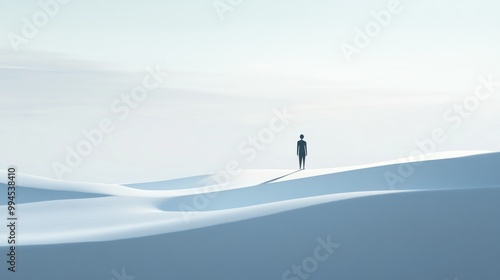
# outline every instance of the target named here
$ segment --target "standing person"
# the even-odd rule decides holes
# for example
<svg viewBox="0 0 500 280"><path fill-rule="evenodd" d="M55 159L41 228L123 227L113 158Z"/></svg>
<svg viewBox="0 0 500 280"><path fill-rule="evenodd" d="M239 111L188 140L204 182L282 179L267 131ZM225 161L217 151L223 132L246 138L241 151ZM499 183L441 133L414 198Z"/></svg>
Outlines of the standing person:
<svg viewBox="0 0 500 280"><path fill-rule="evenodd" d="M300 139L297 143L297 154L299 157L299 169L305 169L305 158L307 155L307 145L306 141L303 140L304 136L302 133L300 136L301 141Z"/></svg>

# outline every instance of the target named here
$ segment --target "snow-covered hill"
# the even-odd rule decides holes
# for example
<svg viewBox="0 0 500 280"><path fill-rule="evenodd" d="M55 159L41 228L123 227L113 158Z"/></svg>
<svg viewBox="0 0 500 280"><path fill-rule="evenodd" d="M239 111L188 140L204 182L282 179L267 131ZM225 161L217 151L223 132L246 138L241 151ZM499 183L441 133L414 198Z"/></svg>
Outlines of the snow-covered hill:
<svg viewBox="0 0 500 280"><path fill-rule="evenodd" d="M411 173L398 161L356 167L315 170L245 170L234 176L226 177L225 185L216 174L168 181L130 184L100 184L56 181L23 174L18 174L18 222L17 273L11 273L5 268L0 270L1 279L133 279L180 279L381 279L498 279L500 254L500 153L463 153L432 155L417 163L412 163ZM6 211L0 211L0 218L6 222ZM1 238L0 245L5 250L6 238ZM6 209L5 200L1 200L1 207ZM4 181L6 176L4 171L0 176Z"/></svg>

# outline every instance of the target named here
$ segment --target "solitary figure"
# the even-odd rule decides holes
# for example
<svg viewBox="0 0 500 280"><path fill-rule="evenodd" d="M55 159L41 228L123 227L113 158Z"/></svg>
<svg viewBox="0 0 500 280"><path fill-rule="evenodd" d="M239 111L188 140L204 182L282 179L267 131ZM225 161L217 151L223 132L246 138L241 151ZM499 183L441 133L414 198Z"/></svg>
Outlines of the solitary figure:
<svg viewBox="0 0 500 280"><path fill-rule="evenodd" d="M305 169L305 158L307 155L307 145L306 141L303 140L304 136L302 133L300 136L301 141L300 139L297 143L297 154L299 158L299 169Z"/></svg>

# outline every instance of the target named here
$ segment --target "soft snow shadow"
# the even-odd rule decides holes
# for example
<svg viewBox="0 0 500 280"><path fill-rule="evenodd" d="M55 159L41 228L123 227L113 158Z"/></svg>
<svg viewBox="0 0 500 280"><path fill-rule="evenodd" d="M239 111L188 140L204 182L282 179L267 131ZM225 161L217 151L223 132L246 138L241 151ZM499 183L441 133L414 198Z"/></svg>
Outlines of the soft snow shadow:
<svg viewBox="0 0 500 280"><path fill-rule="evenodd" d="M16 198L16 204L37 202L46 201L50 201L72 199L95 198L108 196L107 195L90 193L69 191L51 190L41 189L26 187L17 187ZM0 189L7 189L7 185L0 182ZM0 200L0 205L7 205L7 200L5 199Z"/></svg>
<svg viewBox="0 0 500 280"><path fill-rule="evenodd" d="M170 180L161 181L153 182L137 183L127 184L121 184L124 186L137 189L148 190L179 190L184 189L197 188L205 186L206 184L203 179L207 179L211 175L200 175L196 176L189 177Z"/></svg>

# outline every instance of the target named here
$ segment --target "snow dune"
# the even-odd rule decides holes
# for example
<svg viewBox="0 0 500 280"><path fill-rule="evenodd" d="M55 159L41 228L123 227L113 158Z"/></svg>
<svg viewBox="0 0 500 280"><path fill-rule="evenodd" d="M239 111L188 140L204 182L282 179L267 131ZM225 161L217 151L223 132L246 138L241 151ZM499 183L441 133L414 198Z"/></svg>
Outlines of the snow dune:
<svg viewBox="0 0 500 280"><path fill-rule="evenodd" d="M415 171L393 187L387 182L386 173L398 174L401 160L355 167L314 170L243 170L226 185L217 186L213 176L205 175L166 181L125 184L102 184L58 181L22 174L18 175L19 256L17 273L13 274L4 269L0 270L1 279L111 279L124 268L138 279L426 279L499 279L500 267L496 264L500 258L500 153L462 152L430 155L414 165ZM319 240L331 240L339 245L328 254L328 258L297 274L291 268L295 264L304 266L304 260L313 255ZM0 211L0 218L6 221L6 211ZM8 245L3 237L0 246ZM0 176L5 181L5 171Z"/></svg>

